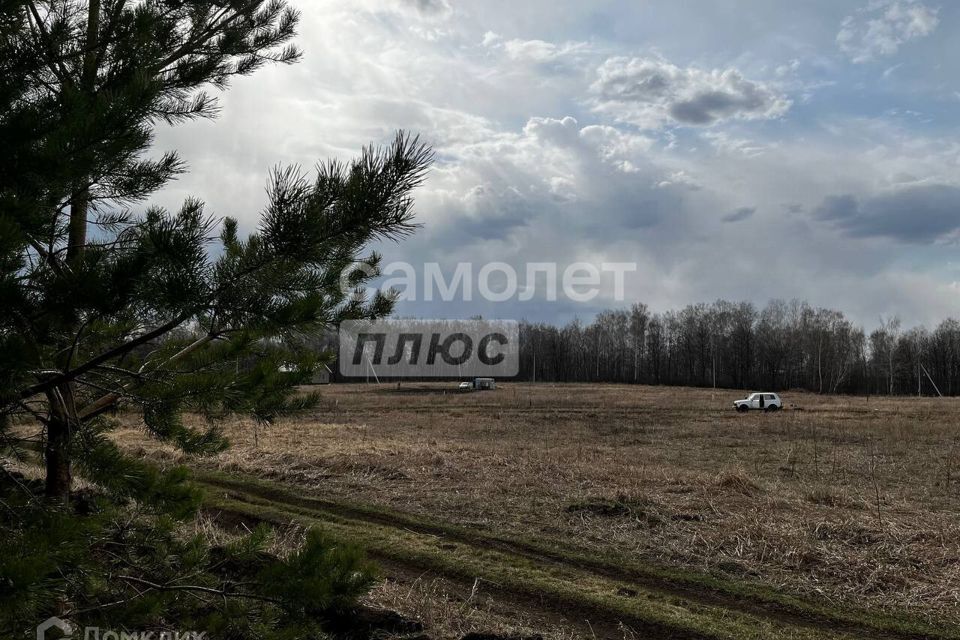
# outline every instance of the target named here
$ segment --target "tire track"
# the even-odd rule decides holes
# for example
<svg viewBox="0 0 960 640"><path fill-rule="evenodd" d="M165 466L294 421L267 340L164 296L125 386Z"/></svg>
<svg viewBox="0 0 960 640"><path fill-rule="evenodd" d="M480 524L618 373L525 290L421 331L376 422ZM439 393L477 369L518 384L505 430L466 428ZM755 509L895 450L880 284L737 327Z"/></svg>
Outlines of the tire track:
<svg viewBox="0 0 960 640"><path fill-rule="evenodd" d="M262 481L202 473L197 479L202 485L226 491L235 499L252 504L262 503L307 517L329 516L358 523L366 523L456 542L479 552L491 550L510 557L521 558L547 568L563 568L641 587L647 591L691 601L698 605L721 608L741 614L763 618L784 626L809 629L861 638L899 640L928 638L933 639L959 638L955 633L914 633L832 616L824 612L808 610L785 602L762 598L762 594L739 594L669 575L666 571L649 570L645 571L521 541L494 536L447 525L425 522L416 518L365 507L294 494L288 488L266 484ZM390 563L396 564L397 558L389 558ZM661 637L680 637L673 633ZM577 603L565 602L567 608Z"/></svg>

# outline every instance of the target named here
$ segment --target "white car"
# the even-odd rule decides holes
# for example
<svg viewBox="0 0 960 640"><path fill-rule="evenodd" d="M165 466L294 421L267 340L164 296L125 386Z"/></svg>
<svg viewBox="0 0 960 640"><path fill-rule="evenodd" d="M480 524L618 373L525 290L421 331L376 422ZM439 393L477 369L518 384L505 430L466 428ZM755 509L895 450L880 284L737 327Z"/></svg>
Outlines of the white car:
<svg viewBox="0 0 960 640"><path fill-rule="evenodd" d="M767 392L753 393L744 399L735 401L733 404L735 409L739 412L746 412L752 409L761 410L772 412L783 408L783 403L779 396L775 393Z"/></svg>
<svg viewBox="0 0 960 640"><path fill-rule="evenodd" d="M459 391L471 391L474 387L473 382L465 381L460 383L458 387Z"/></svg>

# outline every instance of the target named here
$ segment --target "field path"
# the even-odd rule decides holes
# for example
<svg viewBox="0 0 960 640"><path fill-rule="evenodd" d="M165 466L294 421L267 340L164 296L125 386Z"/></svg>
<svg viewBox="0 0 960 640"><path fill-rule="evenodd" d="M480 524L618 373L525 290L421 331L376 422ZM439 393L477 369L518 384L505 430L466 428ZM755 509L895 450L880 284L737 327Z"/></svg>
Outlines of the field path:
<svg viewBox="0 0 960 640"><path fill-rule="evenodd" d="M278 524L294 523L321 527L344 540L353 540L384 565L401 574L429 572L466 586L482 581L484 591L541 620L555 619L574 624L598 638L624 638L622 623L645 638L724 638L789 639L856 638L865 639L960 638L956 629L941 629L930 625L808 602L763 587L719 580L710 576L636 564L614 563L539 541L513 539L375 507L309 497L295 487L249 477L197 470L195 479L208 490L207 509L229 520L248 523L262 521Z"/></svg>

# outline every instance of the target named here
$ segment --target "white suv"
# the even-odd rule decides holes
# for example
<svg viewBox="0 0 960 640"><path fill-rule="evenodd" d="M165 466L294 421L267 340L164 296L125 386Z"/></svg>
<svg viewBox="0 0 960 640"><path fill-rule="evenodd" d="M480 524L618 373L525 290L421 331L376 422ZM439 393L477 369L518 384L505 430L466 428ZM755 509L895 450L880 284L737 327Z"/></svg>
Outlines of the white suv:
<svg viewBox="0 0 960 640"><path fill-rule="evenodd" d="M754 409L768 411L777 411L783 407L782 399L775 393L763 392L753 393L744 399L735 401L733 404L735 409L739 412L745 412Z"/></svg>

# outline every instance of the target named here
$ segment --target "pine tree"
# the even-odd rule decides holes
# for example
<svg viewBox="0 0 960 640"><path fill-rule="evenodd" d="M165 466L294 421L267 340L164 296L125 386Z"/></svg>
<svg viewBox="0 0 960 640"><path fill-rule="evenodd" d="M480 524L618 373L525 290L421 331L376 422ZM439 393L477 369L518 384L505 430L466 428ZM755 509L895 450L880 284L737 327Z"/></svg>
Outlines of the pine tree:
<svg viewBox="0 0 960 640"><path fill-rule="evenodd" d="M367 148L354 163L326 162L309 181L298 168L276 169L269 179L268 202L255 232L242 239L236 219L214 219L197 199L172 212L139 204L185 168L175 153L147 159L156 125L216 115L216 103L203 89L224 88L233 76L249 74L267 63L293 63L301 54L291 43L299 15L282 0L0 1L0 138L6 146L0 160L0 383L0 445L17 447L8 429L11 419L33 418L43 425L47 496L69 500L73 460L95 460L109 450L99 418L119 404L139 411L150 433L186 448L205 451L225 446L214 426L202 432L186 427L179 417L187 410L215 419L231 412L266 420L304 407L310 400L291 393L321 362L317 354L289 349L299 336L325 330L346 318L378 318L390 312L393 298L380 293L367 300L362 285L377 274L379 255L364 253L371 240L400 237L413 230L411 193L421 182L432 157L428 148L402 133L386 148Z"/></svg>
<svg viewBox="0 0 960 640"><path fill-rule="evenodd" d="M34 482L16 474L0 475L0 610L0 638L34 638L37 623L53 615L69 619L75 630L96 627L117 632L129 631L130 637L171 635L187 630L206 632L209 637L257 640L284 638L327 638L324 629L352 619L358 598L368 592L376 577L375 569L358 548L312 529L305 532L301 543L276 546L272 528L262 524L246 535L199 526L177 516L188 516L198 497L185 481L184 470L158 473L153 466L126 461L123 470L140 478L139 487L128 486L132 500L125 503L99 493L87 494L72 503L73 510L30 498ZM287 540L298 531L287 530Z"/></svg>

